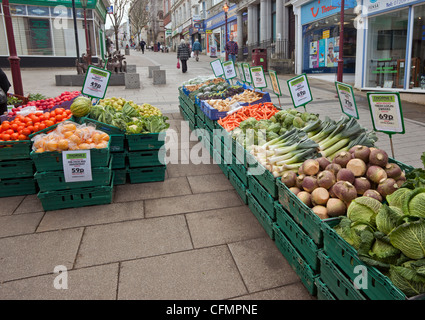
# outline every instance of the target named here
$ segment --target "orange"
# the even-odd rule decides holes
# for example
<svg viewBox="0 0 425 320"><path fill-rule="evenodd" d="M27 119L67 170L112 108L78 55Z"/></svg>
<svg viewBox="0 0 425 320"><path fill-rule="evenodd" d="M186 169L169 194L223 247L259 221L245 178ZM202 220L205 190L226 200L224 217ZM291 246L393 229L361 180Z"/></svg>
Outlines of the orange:
<svg viewBox="0 0 425 320"><path fill-rule="evenodd" d="M64 139L62 139L58 141L58 148L62 150L68 150L69 146L68 140Z"/></svg>

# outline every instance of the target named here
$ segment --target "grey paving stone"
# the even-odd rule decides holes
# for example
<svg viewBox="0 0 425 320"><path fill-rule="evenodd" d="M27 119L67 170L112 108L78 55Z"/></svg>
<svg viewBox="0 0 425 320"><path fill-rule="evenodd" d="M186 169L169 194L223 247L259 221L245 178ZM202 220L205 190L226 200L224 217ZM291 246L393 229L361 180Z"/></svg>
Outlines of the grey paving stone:
<svg viewBox="0 0 425 320"><path fill-rule="evenodd" d="M233 300L316 300L317 298L310 295L308 291L302 283L301 281L294 283L283 286L246 295L232 299Z"/></svg>
<svg viewBox="0 0 425 320"><path fill-rule="evenodd" d="M44 212L39 212L37 213L28 214L20 215L14 215L0 216L0 238L4 237L17 235L30 233L34 233L43 216Z"/></svg>
<svg viewBox="0 0 425 320"><path fill-rule="evenodd" d="M38 198L36 194L32 195L29 195L25 196L25 198L16 210L15 213L16 214L30 213L44 211L41 201Z"/></svg>
<svg viewBox="0 0 425 320"><path fill-rule="evenodd" d="M144 206L143 201L131 201L133 202L115 203L104 205L92 206L77 208L73 208L46 212L46 213L37 230L38 232L50 230L63 229L84 226L100 224L117 222L121 221L139 219L144 218Z"/></svg>
<svg viewBox="0 0 425 320"><path fill-rule="evenodd" d="M183 195L187 194L191 194L189 183L185 177L180 177L176 178L170 178L160 182L156 182L135 184L129 184L116 186L115 189L116 190L113 202L121 202L141 200L158 198L162 198Z"/></svg>
<svg viewBox="0 0 425 320"><path fill-rule="evenodd" d="M273 240L267 237L255 239L232 243L228 245L246 285L247 285L249 292L253 292L280 286L296 282L300 280L298 276L277 248Z"/></svg>
<svg viewBox="0 0 425 320"><path fill-rule="evenodd" d="M133 221L122 222L97 226L87 227L84 234L76 263L78 267L114 262L133 259L191 249L193 248L190 238L185 219L183 216L174 216L151 219L145 219Z"/></svg>
<svg viewBox="0 0 425 320"><path fill-rule="evenodd" d="M73 267L74 262L83 232L81 227L76 229L63 230L25 235L0 239L0 283L5 281L52 273L56 265L63 265L69 269Z"/></svg>
<svg viewBox="0 0 425 320"><path fill-rule="evenodd" d="M167 198L148 200L145 203L145 217L154 217L201 211L230 207L241 206L243 203L239 196L235 190L227 190L229 191L213 192L211 193L197 194Z"/></svg>
<svg viewBox="0 0 425 320"><path fill-rule="evenodd" d="M18 280L5 283L0 286L0 299L5 300L115 300L118 282L118 263L105 265L74 270L67 270L67 273L58 272L46 275ZM63 276L66 281L59 282L59 285L68 286L63 289L58 289L54 286ZM60 277L55 281L60 274Z"/></svg>
<svg viewBox="0 0 425 320"><path fill-rule="evenodd" d="M197 164L199 165L191 164L170 164L166 167L170 177L192 176L201 175L206 175L211 174L220 173L224 176L219 166L214 164Z"/></svg>
<svg viewBox="0 0 425 320"><path fill-rule="evenodd" d="M188 176L188 180L193 193L201 193L221 191L234 189L233 185L230 182L226 176L222 173L213 174L192 176Z"/></svg>
<svg viewBox="0 0 425 320"><path fill-rule="evenodd" d="M1 203L0 210L0 216L13 214L13 213L25 197L26 196L17 196L13 197L5 197L0 199Z"/></svg>
<svg viewBox="0 0 425 320"><path fill-rule="evenodd" d="M226 246L219 246L183 252L125 262L121 264L118 299L149 299L158 300L191 299L195 300L214 299L226 299L248 293L238 273L237 268L229 251Z"/></svg>
<svg viewBox="0 0 425 320"><path fill-rule="evenodd" d="M266 236L266 234L263 228L255 217L251 212L248 206L244 205L245 206L212 210L186 214L187 221L194 246L196 248L218 245Z"/></svg>

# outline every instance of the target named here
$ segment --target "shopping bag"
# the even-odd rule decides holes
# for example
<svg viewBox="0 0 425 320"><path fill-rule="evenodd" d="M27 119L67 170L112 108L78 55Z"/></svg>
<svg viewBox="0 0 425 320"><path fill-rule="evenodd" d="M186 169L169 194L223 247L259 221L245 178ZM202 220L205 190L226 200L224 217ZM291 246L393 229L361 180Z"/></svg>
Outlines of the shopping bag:
<svg viewBox="0 0 425 320"><path fill-rule="evenodd" d="M178 59L177 64L177 69L180 69L180 63Z"/></svg>
<svg viewBox="0 0 425 320"><path fill-rule="evenodd" d="M191 53L191 58L194 58L195 56L195 54L193 50Z"/></svg>

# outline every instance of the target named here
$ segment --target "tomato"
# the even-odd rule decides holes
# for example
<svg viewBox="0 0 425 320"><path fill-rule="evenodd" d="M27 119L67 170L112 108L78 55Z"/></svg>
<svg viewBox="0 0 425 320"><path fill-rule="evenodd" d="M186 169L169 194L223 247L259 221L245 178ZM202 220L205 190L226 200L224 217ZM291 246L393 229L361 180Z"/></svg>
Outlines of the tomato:
<svg viewBox="0 0 425 320"><path fill-rule="evenodd" d="M18 140L19 134L18 133L14 133L10 135L11 137L10 136L11 140Z"/></svg>
<svg viewBox="0 0 425 320"><path fill-rule="evenodd" d="M44 123L45 126L48 127L53 126L55 123L54 122L50 120L46 120Z"/></svg>
<svg viewBox="0 0 425 320"><path fill-rule="evenodd" d="M3 141L9 141L10 139L10 135L8 134L2 134L2 136L1 137Z"/></svg>
<svg viewBox="0 0 425 320"><path fill-rule="evenodd" d="M25 129L28 129L31 133L34 132L34 126L30 125L32 126L29 126Z"/></svg>
<svg viewBox="0 0 425 320"><path fill-rule="evenodd" d="M38 117L40 122L44 121L46 119L44 114L43 114Z"/></svg>
<svg viewBox="0 0 425 320"><path fill-rule="evenodd" d="M31 132L28 128L26 128L22 130L22 134L26 136L28 136L32 133Z"/></svg>
<svg viewBox="0 0 425 320"><path fill-rule="evenodd" d="M48 127L46 124L42 123L41 122L39 126L40 130L46 129L44 128Z"/></svg>
<svg viewBox="0 0 425 320"><path fill-rule="evenodd" d="M5 131L9 129L11 128L9 127L11 127L9 123L7 123L3 122L1 126L2 130Z"/></svg>
<svg viewBox="0 0 425 320"><path fill-rule="evenodd" d="M50 112L45 112L43 115L45 120L49 119L50 117Z"/></svg>
<svg viewBox="0 0 425 320"><path fill-rule="evenodd" d="M57 108L55 111L56 115L62 115L65 110L62 108Z"/></svg>
<svg viewBox="0 0 425 320"><path fill-rule="evenodd" d="M18 137L18 140L28 140L27 136L26 136L22 134L21 133Z"/></svg>
<svg viewBox="0 0 425 320"><path fill-rule="evenodd" d="M40 131L40 128L38 123L34 125L34 132L36 132Z"/></svg>
<svg viewBox="0 0 425 320"><path fill-rule="evenodd" d="M71 115L72 113L70 109L66 109L65 111L67 115Z"/></svg>
<svg viewBox="0 0 425 320"><path fill-rule="evenodd" d="M19 132L23 130L24 128L25 130L25 126L23 125L22 125L18 127L17 131Z"/></svg>
<svg viewBox="0 0 425 320"><path fill-rule="evenodd" d="M55 117L56 115L56 111L54 110L50 112L50 117Z"/></svg>
<svg viewBox="0 0 425 320"><path fill-rule="evenodd" d="M14 129L12 130L17 131L19 126L17 123L13 123L12 125L11 123L11 129Z"/></svg>
<svg viewBox="0 0 425 320"><path fill-rule="evenodd" d="M5 131L5 133L10 135L14 133L14 130L10 129L9 129Z"/></svg>
<svg viewBox="0 0 425 320"><path fill-rule="evenodd" d="M56 116L56 120L59 122L63 120L63 115L60 114Z"/></svg>
<svg viewBox="0 0 425 320"><path fill-rule="evenodd" d="M55 125L56 121L55 115L53 118L52 116L49 120L53 122Z"/></svg>

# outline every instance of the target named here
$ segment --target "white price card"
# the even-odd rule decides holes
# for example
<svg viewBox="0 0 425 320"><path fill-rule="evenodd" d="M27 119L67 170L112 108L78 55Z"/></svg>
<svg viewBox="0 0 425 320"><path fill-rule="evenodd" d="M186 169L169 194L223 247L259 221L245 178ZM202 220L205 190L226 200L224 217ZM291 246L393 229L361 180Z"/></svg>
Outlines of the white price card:
<svg viewBox="0 0 425 320"><path fill-rule="evenodd" d="M92 66L89 66L88 70L87 70L85 79L82 90L82 94L93 98L102 99L104 98L108 87L111 74L110 70L106 70Z"/></svg>
<svg viewBox="0 0 425 320"><path fill-rule="evenodd" d="M303 75L298 76L287 81L293 104L295 108L302 106L306 106L305 105L313 100L307 77L306 74L301 74Z"/></svg>
<svg viewBox="0 0 425 320"><path fill-rule="evenodd" d="M224 73L223 67L220 59L213 60L210 64L215 76L217 77L221 77Z"/></svg>
<svg viewBox="0 0 425 320"><path fill-rule="evenodd" d="M245 76L243 67L241 63L238 63L237 65L238 67L239 77L242 82L245 82Z"/></svg>
<svg viewBox="0 0 425 320"><path fill-rule="evenodd" d="M245 81L250 84L252 83L250 71L250 67L248 63L244 63L242 64L245 78Z"/></svg>
<svg viewBox="0 0 425 320"><path fill-rule="evenodd" d="M335 80L335 84L341 108L343 113L349 116L354 118L359 119L359 117L353 89L350 85L336 81Z"/></svg>
<svg viewBox="0 0 425 320"><path fill-rule="evenodd" d="M269 75L270 77L273 90L274 93L278 96L282 96L282 95L279 82L276 71L270 70L269 71Z"/></svg>
<svg viewBox="0 0 425 320"><path fill-rule="evenodd" d="M91 155L90 150L74 150L70 151L62 151L63 168L64 172L65 182L73 182L92 181L91 159Z"/></svg>
<svg viewBox="0 0 425 320"><path fill-rule="evenodd" d="M256 66L250 68L252 83L255 88L263 88L267 87L267 83L265 77L262 66Z"/></svg>
<svg viewBox="0 0 425 320"><path fill-rule="evenodd" d="M396 133L403 134L405 133L404 122L399 93L395 93L369 92L367 94L369 105L373 126L375 131L383 132L388 134L392 134Z"/></svg>
<svg viewBox="0 0 425 320"><path fill-rule="evenodd" d="M225 78L228 80L235 78L237 76L236 73L235 67L233 61L230 60L230 61L223 62L222 65L224 72Z"/></svg>

